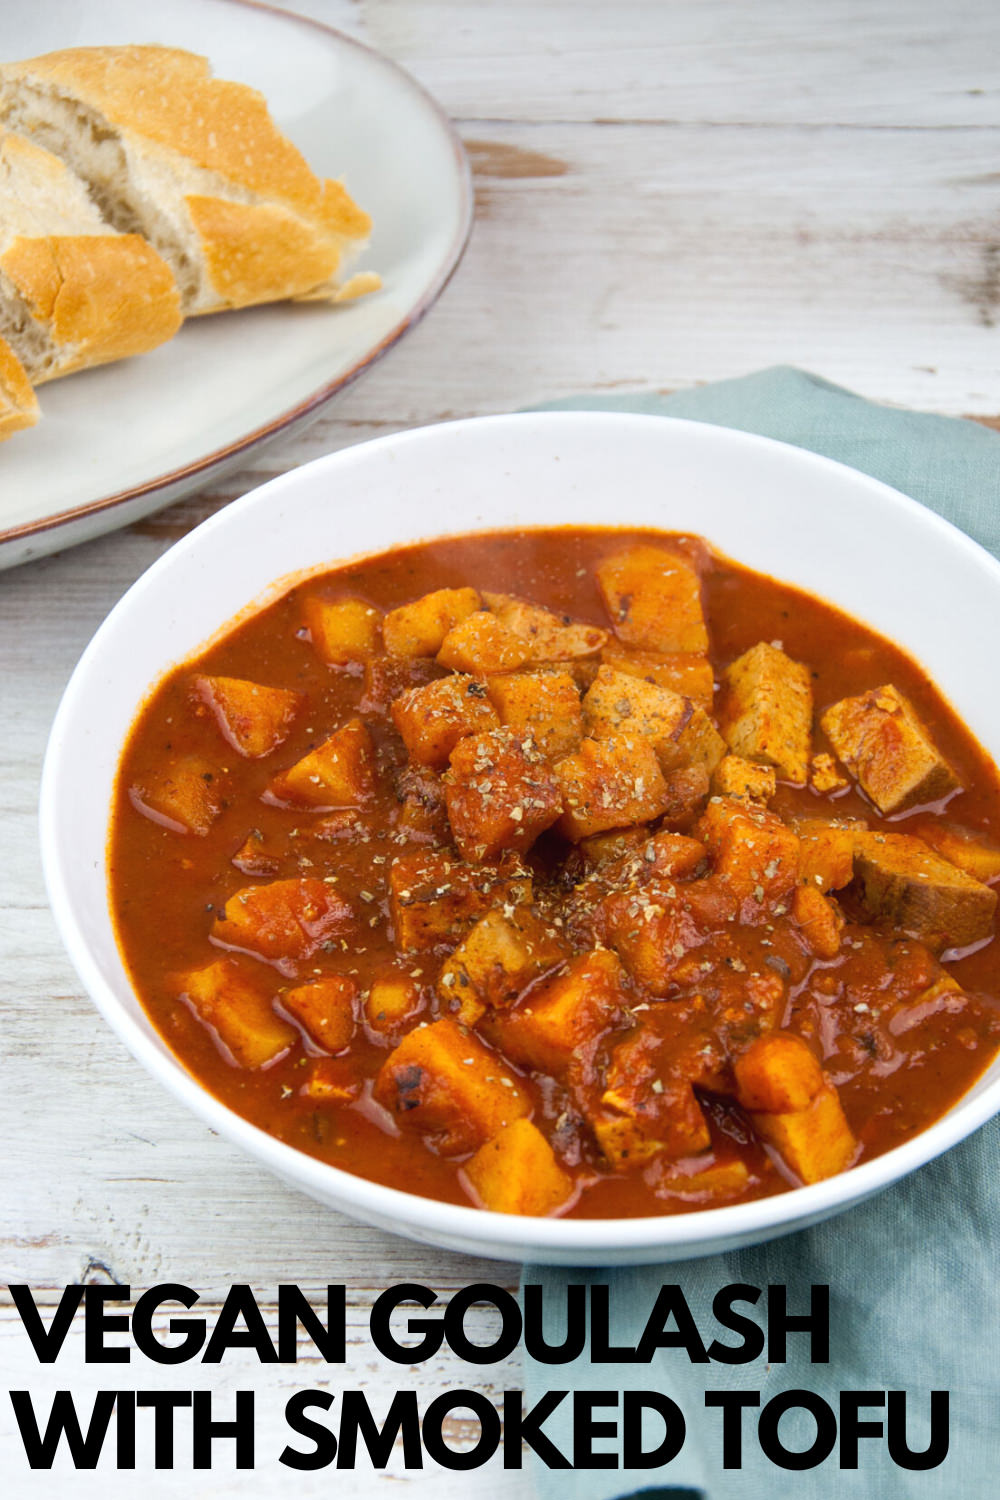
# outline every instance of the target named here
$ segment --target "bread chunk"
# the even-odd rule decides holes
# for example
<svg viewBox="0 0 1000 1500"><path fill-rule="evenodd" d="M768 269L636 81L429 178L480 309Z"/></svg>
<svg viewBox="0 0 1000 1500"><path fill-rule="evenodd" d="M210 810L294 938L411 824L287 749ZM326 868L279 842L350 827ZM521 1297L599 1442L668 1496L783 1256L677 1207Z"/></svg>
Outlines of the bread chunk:
<svg viewBox="0 0 1000 1500"><path fill-rule="evenodd" d="M560 1167L550 1144L532 1122L522 1117L504 1128L495 1137L480 1148L461 1171L483 1208L498 1212L537 1216L548 1215L568 1201L574 1190L573 1179Z"/></svg>
<svg viewBox="0 0 1000 1500"><path fill-rule="evenodd" d="M854 859L855 888L868 914L916 935L933 948L961 947L981 941L992 934L997 898L996 891L970 876L930 849L921 839L908 835L867 832L857 836Z"/></svg>
<svg viewBox="0 0 1000 1500"><path fill-rule="evenodd" d="M583 700L584 721L589 734L597 738L620 734L640 734L651 741L663 771L695 765L705 767L710 773L726 753L724 741L703 709L670 690L602 665Z"/></svg>
<svg viewBox="0 0 1000 1500"><path fill-rule="evenodd" d="M724 694L718 718L723 735L732 752L749 760L775 766L784 778L801 786L808 782L813 705L811 680L808 668L790 659L784 651L767 642L760 642L732 663L723 674Z"/></svg>
<svg viewBox="0 0 1000 1500"><path fill-rule="evenodd" d="M17 433L36 424L39 414L38 402L26 370L12 347L4 337L0 336L0 442Z"/></svg>
<svg viewBox="0 0 1000 1500"><path fill-rule="evenodd" d="M700 580L697 571L687 558L661 547L638 545L606 557L596 568L596 577L616 634L626 645L661 653L706 653L709 643L701 602Z"/></svg>
<svg viewBox="0 0 1000 1500"><path fill-rule="evenodd" d="M890 683L857 697L842 700L826 710L820 722L838 757L882 814L888 815L918 804L936 801L959 785L955 773L936 748L908 699Z"/></svg>

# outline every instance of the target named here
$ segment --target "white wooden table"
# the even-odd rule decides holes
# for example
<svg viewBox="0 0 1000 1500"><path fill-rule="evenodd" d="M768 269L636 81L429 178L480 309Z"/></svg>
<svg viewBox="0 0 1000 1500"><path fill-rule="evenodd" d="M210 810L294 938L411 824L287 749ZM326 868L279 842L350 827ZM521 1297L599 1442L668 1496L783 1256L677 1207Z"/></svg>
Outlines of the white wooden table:
<svg viewBox="0 0 1000 1500"><path fill-rule="evenodd" d="M191 1473L183 1446L176 1471L156 1473L142 1443L139 1474L27 1472L7 1399L0 1393L0 1482L10 1496L265 1495L373 1494L402 1481L416 1494L459 1495L471 1481L461 1474L402 1469L297 1475L276 1465L277 1427L287 1392L321 1382L364 1388L377 1408L398 1385L429 1395L463 1384L493 1392L522 1384L517 1361L483 1371L446 1357L402 1371L379 1359L365 1339L365 1312L378 1289L408 1279L442 1292L477 1278L514 1286L516 1269L420 1248L328 1213L266 1177L146 1080L81 994L47 911L36 848L35 803L45 738L59 696L86 640L129 584L189 527L238 494L309 458L396 428L518 407L561 393L676 388L782 362L799 364L879 400L990 419L1000 407L1000 88L997 77L1000 11L990 0L828 0L822 5L776 0L490 0L302 0L301 9L382 49L414 71L458 121L477 175L478 219L467 258L438 307L416 332L304 434L266 449L220 487L117 534L0 577L0 810L0 1183L1 1281L29 1283L49 1305L67 1281L186 1282L211 1305L233 1281L250 1282L269 1303L279 1282L348 1284L354 1342L347 1367L328 1371L314 1360L263 1370L242 1357L211 1368L84 1367L79 1336L56 1366L40 1369L9 1301L0 1299L0 1359L10 1387L28 1387L43 1407L55 1388L198 1386L226 1395L241 1385L257 1387L260 1436L255 1474ZM483 1496L525 1496L528 1480L495 1464L473 1479Z"/></svg>

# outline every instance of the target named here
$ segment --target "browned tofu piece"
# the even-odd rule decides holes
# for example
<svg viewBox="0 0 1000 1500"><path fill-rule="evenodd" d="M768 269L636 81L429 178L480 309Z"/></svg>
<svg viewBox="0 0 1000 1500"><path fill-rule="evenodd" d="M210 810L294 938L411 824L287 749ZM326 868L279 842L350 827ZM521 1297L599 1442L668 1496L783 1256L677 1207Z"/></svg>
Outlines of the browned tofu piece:
<svg viewBox="0 0 1000 1500"><path fill-rule="evenodd" d="M176 832L206 835L225 804L228 780L224 772L204 758L196 755L184 755L168 761L163 769L146 776L130 788L130 799L138 811Z"/></svg>
<svg viewBox="0 0 1000 1500"><path fill-rule="evenodd" d="M355 1030L355 1008L359 986L350 976L330 975L282 992L280 998L281 1004L302 1026L313 1043L330 1054L341 1052L349 1046Z"/></svg>
<svg viewBox="0 0 1000 1500"><path fill-rule="evenodd" d="M438 769L446 766L452 751L461 739L470 734L477 734L499 725L499 718L488 698L485 684L477 678L462 674L456 674L410 690L394 701L391 708L392 716L410 757L416 764Z"/></svg>
<svg viewBox="0 0 1000 1500"><path fill-rule="evenodd" d="M308 958L326 941L340 937L353 928L355 919L351 906L330 883L314 878L293 878L245 888L235 893L226 903L223 914L217 917L212 926L212 938L225 946L252 952L270 960L291 960Z"/></svg>
<svg viewBox="0 0 1000 1500"><path fill-rule="evenodd" d="M909 835L866 832L857 836L854 861L855 887L868 915L917 936L934 949L968 946L992 935L998 893L933 852L922 840Z"/></svg>
<svg viewBox="0 0 1000 1500"><path fill-rule="evenodd" d="M531 663L559 662L595 656L607 641L607 632L595 626L572 619L510 595L484 592L484 601L506 629L526 643Z"/></svg>
<svg viewBox="0 0 1000 1500"><path fill-rule="evenodd" d="M816 885L801 884L794 889L792 900L792 914L815 956L822 959L832 959L839 953L844 924L844 917L837 907Z"/></svg>
<svg viewBox="0 0 1000 1500"><path fill-rule="evenodd" d="M811 756L809 778L810 786L818 793L824 795L844 790L850 784L839 771L833 757L824 751Z"/></svg>
<svg viewBox="0 0 1000 1500"><path fill-rule="evenodd" d="M628 1080L606 1090L601 1099L601 1108L589 1122L603 1155L616 1171L637 1170L661 1154L674 1158L696 1155L708 1149L710 1142L709 1127L690 1082L680 1078L669 1078L658 1091L652 1091L646 1079L634 1086Z"/></svg>
<svg viewBox="0 0 1000 1500"><path fill-rule="evenodd" d="M914 826L912 832L948 861L981 882L991 882L1000 878L1000 848L989 839L957 824L928 819Z"/></svg>
<svg viewBox="0 0 1000 1500"><path fill-rule="evenodd" d="M373 797L376 787L376 773L374 749L369 731L359 718L351 720L305 756L272 780L269 790L280 801L308 807L349 808L364 806Z"/></svg>
<svg viewBox="0 0 1000 1500"><path fill-rule="evenodd" d="M364 1018L368 1030L378 1038L398 1041L405 1032L409 1030L426 1007L426 1001L418 983L412 974L394 968L382 971L374 979L364 1001Z"/></svg>
<svg viewBox="0 0 1000 1500"><path fill-rule="evenodd" d="M636 677L602 666L583 700L584 723L590 736L598 738L625 733L639 733L651 741L664 771L691 765L703 765L711 772L725 754L725 743L704 710L677 694Z"/></svg>
<svg viewBox="0 0 1000 1500"><path fill-rule="evenodd" d="M462 1174L482 1208L498 1212L537 1216L549 1215L566 1203L574 1193L575 1185L572 1178L559 1164L550 1144L533 1123L523 1117L514 1121L481 1147L462 1169Z"/></svg>
<svg viewBox="0 0 1000 1500"><path fill-rule="evenodd" d="M445 798L452 835L463 858L476 863L490 859L506 851L525 853L541 833L559 818L563 806L561 790L549 764L531 740L522 739L502 728L464 738L454 748L445 780Z"/></svg>
<svg viewBox="0 0 1000 1500"><path fill-rule="evenodd" d="M389 1111L400 1127L427 1135L432 1145L443 1156L460 1155L475 1150L516 1119L531 1114L531 1102L516 1077L497 1054L450 1017L410 1031L386 1060L375 1079L373 1093L376 1101Z"/></svg>
<svg viewBox="0 0 1000 1500"><path fill-rule="evenodd" d="M713 796L696 828L696 836L703 841L713 857L715 872L724 878L735 895L742 900L754 899L758 905L779 900L791 892L798 880L800 843L798 836L775 814L754 804Z"/></svg>
<svg viewBox="0 0 1000 1500"><path fill-rule="evenodd" d="M530 648L524 640L506 628L494 614L488 611L480 611L470 615L448 632L437 654L437 660L441 665L458 672L481 676L513 671L525 665L530 659Z"/></svg>
<svg viewBox="0 0 1000 1500"><path fill-rule="evenodd" d="M919 804L934 802L959 785L955 772L937 751L927 731L906 697L890 683L857 697L844 699L827 709L820 722L837 755L881 813L888 815Z"/></svg>
<svg viewBox="0 0 1000 1500"><path fill-rule="evenodd" d="M632 675L681 695L706 710L711 710L714 694L714 673L709 657L694 653L666 653L634 650L624 646L619 641L609 641L600 654L602 663L617 671Z"/></svg>
<svg viewBox="0 0 1000 1500"><path fill-rule="evenodd" d="M488 1008L508 1005L534 980L563 961L568 950L557 931L536 917L529 908L510 909L508 913L497 910L488 913L473 926L443 966L437 982L438 994L445 1009L453 1012L465 1025L474 1025Z"/></svg>
<svg viewBox="0 0 1000 1500"><path fill-rule="evenodd" d="M477 590L469 586L455 589L439 589L387 613L382 622L383 641L387 652L402 657L435 657L450 630L481 608L482 600Z"/></svg>
<svg viewBox="0 0 1000 1500"><path fill-rule="evenodd" d="M573 676L567 671L543 670L494 675L488 682L489 695L503 725L520 737L530 737L546 757L556 760L578 748L583 732L583 724L579 689Z"/></svg>
<svg viewBox="0 0 1000 1500"><path fill-rule="evenodd" d="M313 646L321 659L329 665L346 666L356 662L363 663L381 649L380 612L362 600L354 598L331 600L316 596L306 598L303 606L305 619Z"/></svg>
<svg viewBox="0 0 1000 1500"><path fill-rule="evenodd" d="M389 869L390 911L396 946L402 952L425 951L456 940L460 933L491 908L531 904L532 885L529 873L514 859L503 860L496 866L471 866L438 850L421 849L399 855Z"/></svg>
<svg viewBox="0 0 1000 1500"><path fill-rule="evenodd" d="M636 735L620 735L601 739L584 738L578 752L557 762L553 770L562 792L565 811L557 824L559 831L574 841L609 830L651 821L665 811L668 805L667 787L655 752L649 739Z"/></svg>
<svg viewBox="0 0 1000 1500"><path fill-rule="evenodd" d="M789 659L785 652L768 642L760 642L732 663L723 674L724 691L719 713L720 728L731 750L742 757L776 767L783 778L802 786L808 781L813 709L812 683L808 667Z"/></svg>
<svg viewBox="0 0 1000 1500"><path fill-rule="evenodd" d="M747 1111L756 1135L773 1147L788 1168L805 1184L819 1182L851 1166L858 1147L846 1119L836 1090L826 1080L819 1065L804 1041L788 1033L774 1033L755 1042L735 1065L739 1102ZM759 1109L758 1104L774 1106Z"/></svg>
<svg viewBox="0 0 1000 1500"><path fill-rule="evenodd" d="M858 835L866 830L866 824L859 820L846 819L840 820L810 818L798 820L793 825L800 841L800 878L824 892L841 889L852 881L854 870L854 853Z"/></svg>
<svg viewBox="0 0 1000 1500"><path fill-rule="evenodd" d="M262 1068L286 1054L299 1040L296 1029L275 1012L271 999L245 974L237 960L222 958L203 968L175 976L172 984L202 1022L212 1030L238 1066L250 1069Z"/></svg>
<svg viewBox="0 0 1000 1500"><path fill-rule="evenodd" d="M626 1000L623 968L614 954L602 948L571 961L563 971L536 987L526 999L512 1009L500 1012L489 1023L488 1034L513 1062L564 1079L583 1063L601 1037L619 1022Z"/></svg>
<svg viewBox="0 0 1000 1500"><path fill-rule="evenodd" d="M772 767L764 766L732 754L724 756L713 771L711 778L711 791L717 795L766 805L776 792L776 773Z"/></svg>
<svg viewBox="0 0 1000 1500"><path fill-rule="evenodd" d="M616 634L626 645L661 653L706 653L709 643L701 601L700 580L696 569L687 558L661 547L637 544L602 560L596 570L596 578Z"/></svg>
<svg viewBox="0 0 1000 1500"><path fill-rule="evenodd" d="M297 692L224 676L197 675L192 683L198 701L212 712L225 739L237 752L248 758L260 758L268 754L285 740L304 698Z"/></svg>

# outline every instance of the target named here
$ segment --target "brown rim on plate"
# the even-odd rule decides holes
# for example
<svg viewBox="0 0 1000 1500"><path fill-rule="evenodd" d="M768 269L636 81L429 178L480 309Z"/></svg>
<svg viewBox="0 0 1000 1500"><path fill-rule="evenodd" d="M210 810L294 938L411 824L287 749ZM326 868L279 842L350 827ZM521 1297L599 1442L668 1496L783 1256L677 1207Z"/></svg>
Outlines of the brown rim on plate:
<svg viewBox="0 0 1000 1500"><path fill-rule="evenodd" d="M452 121L434 97L405 69L381 52L327 24L260 0L223 0L227 3L263 11L290 22L315 29L349 47L365 53L402 75L438 119L450 143L458 175L460 194L460 218L458 228L438 271L418 302L377 344L340 376L317 389L301 402L233 442L193 462L99 500L87 502L38 520L0 529L0 545L39 534L167 488L199 474L208 479L214 469L224 466L245 450L279 435L283 430L307 418L377 362L408 330L418 324L438 299L460 263L468 243L473 222L474 203L468 157Z"/></svg>

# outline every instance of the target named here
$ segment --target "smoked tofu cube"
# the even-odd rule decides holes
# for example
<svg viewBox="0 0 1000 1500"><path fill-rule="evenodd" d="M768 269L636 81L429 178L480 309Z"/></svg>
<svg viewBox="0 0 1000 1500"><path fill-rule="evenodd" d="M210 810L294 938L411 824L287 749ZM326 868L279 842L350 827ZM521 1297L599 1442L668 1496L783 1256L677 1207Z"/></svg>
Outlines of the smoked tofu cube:
<svg viewBox="0 0 1000 1500"><path fill-rule="evenodd" d="M392 716L411 760L416 764L436 769L445 767L453 749L464 736L479 733L499 725L499 718L488 698L485 683L469 675L456 674L408 691L392 703Z"/></svg>
<svg viewBox="0 0 1000 1500"><path fill-rule="evenodd" d="M561 615L510 595L485 592L483 598L490 610L507 630L522 640L528 648L530 663L543 663L567 661L595 656L607 641L607 632L593 625L573 621L570 616Z"/></svg>
<svg viewBox="0 0 1000 1500"><path fill-rule="evenodd" d="M851 882L854 872L854 852L859 834L866 831L866 824L859 820L830 820L817 818L799 820L793 825L800 841L800 878L823 892L842 889Z"/></svg>
<svg viewBox="0 0 1000 1500"><path fill-rule="evenodd" d="M789 1033L773 1033L756 1041L735 1064L738 1100L747 1113L756 1134L774 1149L788 1168L805 1184L816 1183L846 1169L854 1159L858 1146L846 1120L836 1091L826 1080L820 1066L804 1041Z"/></svg>
<svg viewBox="0 0 1000 1500"><path fill-rule="evenodd" d="M472 863L490 859L505 851L526 852L541 833L559 818L563 806L560 788L547 761L530 740L523 740L502 728L462 739L452 752L449 771L445 778L445 799L452 834L461 856Z"/></svg>
<svg viewBox="0 0 1000 1500"><path fill-rule="evenodd" d="M776 774L772 767L760 765L735 755L726 755L713 770L711 780L711 791L717 795L766 805L776 792Z"/></svg>
<svg viewBox="0 0 1000 1500"><path fill-rule="evenodd" d="M784 651L767 642L760 642L732 663L723 674L724 691L719 717L721 731L732 752L747 759L775 766L785 779L802 786L808 781L813 709L812 683L808 668L790 659Z"/></svg>
<svg viewBox="0 0 1000 1500"><path fill-rule="evenodd" d="M857 836L854 861L855 888L863 906L870 917L917 936L933 949L961 948L992 936L998 893L960 869L930 849L922 840L908 835L867 832Z"/></svg>
<svg viewBox="0 0 1000 1500"><path fill-rule="evenodd" d="M388 653L403 657L435 657L450 630L481 608L482 600L477 590L468 586L456 589L441 589L427 594L413 602L399 607L387 613L382 622L383 642Z"/></svg>
<svg viewBox="0 0 1000 1500"><path fill-rule="evenodd" d="M779 901L790 893L798 881L800 843L797 834L771 812L756 805L713 796L696 828L697 837L704 842L713 858L715 873L723 877L735 896L745 903L753 899L758 906Z"/></svg>
<svg viewBox="0 0 1000 1500"><path fill-rule="evenodd" d="M186 755L170 760L163 769L144 777L130 788L130 799L138 811L176 832L205 836L225 805L229 778L209 761L197 755Z"/></svg>
<svg viewBox="0 0 1000 1500"><path fill-rule="evenodd" d="M353 598L333 600L312 596L304 601L304 615L313 646L321 659L329 665L345 667L357 662L363 663L381 649L380 611L360 599Z"/></svg>
<svg viewBox="0 0 1000 1500"><path fill-rule="evenodd" d="M908 699L890 683L854 698L843 699L826 710L820 722L839 759L882 814L889 815L918 804L934 802L959 786L955 773L938 751Z"/></svg>
<svg viewBox="0 0 1000 1500"><path fill-rule="evenodd" d="M236 960L222 958L205 967L175 977L174 986L202 1022L210 1028L238 1066L249 1069L263 1068L286 1054L299 1040L296 1029L277 1014L270 999L244 974Z"/></svg>
<svg viewBox="0 0 1000 1500"><path fill-rule="evenodd" d="M725 755L725 743L704 710L677 694L603 665L583 700L584 721L589 734L596 738L623 733L640 734L651 741L664 771L691 765L703 765L710 772Z"/></svg>
<svg viewBox="0 0 1000 1500"><path fill-rule="evenodd" d="M489 679L488 691L501 723L519 737L532 739L542 754L551 759L560 758L578 748L583 732L583 724L579 688L570 672L548 670L496 675Z"/></svg>
<svg viewBox="0 0 1000 1500"><path fill-rule="evenodd" d="M370 733L362 720L355 718L343 726L322 743L272 781L269 790L280 801L309 807L352 808L364 806L374 795L376 787L375 755Z"/></svg>
<svg viewBox="0 0 1000 1500"><path fill-rule="evenodd" d="M525 641L506 628L494 614L488 611L480 611L470 615L448 632L437 654L439 664L458 672L481 676L513 671L525 665L530 660L530 648Z"/></svg>
<svg viewBox="0 0 1000 1500"><path fill-rule="evenodd" d="M569 1201L575 1190L573 1179L560 1167L550 1144L534 1124L523 1117L507 1126L480 1148L462 1170L463 1177L482 1207L497 1212L536 1216L549 1215Z"/></svg>
<svg viewBox="0 0 1000 1500"><path fill-rule="evenodd" d="M571 961L561 973L537 986L526 999L512 1009L501 1012L489 1022L489 1035L513 1062L563 1079L585 1067L600 1039L620 1021L626 1000L624 971L614 953L599 949Z"/></svg>
<svg viewBox="0 0 1000 1500"><path fill-rule="evenodd" d="M248 758L260 758L267 755L286 739L303 700L302 694L231 677L199 675L194 678L194 690L200 702L213 712L220 730L228 743L240 754Z"/></svg>
<svg viewBox="0 0 1000 1500"><path fill-rule="evenodd" d="M690 1081L672 1077L662 1083L659 1092L653 1091L644 1079L639 1087L610 1088L602 1095L600 1111L595 1113L590 1123L597 1142L608 1163L617 1171L637 1170L662 1153L672 1158L696 1155L708 1149L711 1143L708 1125Z"/></svg>
<svg viewBox="0 0 1000 1500"><path fill-rule="evenodd" d="M280 996L281 1005L303 1028L312 1042L327 1053L334 1054L342 1051L349 1046L355 1030L355 1008L358 992L358 984L350 976L331 975L285 991Z"/></svg>
<svg viewBox="0 0 1000 1500"><path fill-rule="evenodd" d="M497 910L488 913L473 926L442 968L437 985L438 994L445 1008L455 1013L464 1024L473 1026L487 1009L509 1005L533 980L563 962L567 950L556 929L549 927L527 908L511 909L509 913Z"/></svg>
<svg viewBox="0 0 1000 1500"><path fill-rule="evenodd" d="M529 873L514 860L501 861L498 866L470 866L438 850L418 850L399 855L389 869L390 912L395 942L401 952L418 952L455 942L460 933L492 907L531 904L532 885Z"/></svg>
<svg viewBox="0 0 1000 1500"><path fill-rule="evenodd" d="M412 1025L425 1008L426 1002L417 980L410 974L398 969L388 969L375 976L364 1002L364 1019L369 1032L378 1037L397 1041Z"/></svg>
<svg viewBox="0 0 1000 1500"><path fill-rule="evenodd" d="M826 752L821 752L812 756L810 763L809 783L813 790L822 795L843 791L849 784L847 780L838 770L834 758Z"/></svg>
<svg viewBox="0 0 1000 1500"><path fill-rule="evenodd" d="M839 952L844 925L844 918L836 905L825 896L816 885L802 884L795 888L792 899L792 914L806 939L812 952L818 959L833 959Z"/></svg>
<svg viewBox="0 0 1000 1500"><path fill-rule="evenodd" d="M709 641L702 608L700 582L696 568L684 556L660 547L637 544L602 560L596 570L597 581L616 634L626 645L661 653L706 653Z"/></svg>
<svg viewBox="0 0 1000 1500"><path fill-rule="evenodd" d="M956 824L928 820L913 828L913 832L950 863L982 882L990 882L1000 878L1000 848L988 839Z"/></svg>
<svg viewBox="0 0 1000 1500"><path fill-rule="evenodd" d="M376 1101L389 1111L400 1128L424 1134L442 1156L462 1155L476 1150L513 1121L531 1113L530 1098L502 1059L450 1017L410 1031L386 1060L375 1079L373 1093Z"/></svg>
<svg viewBox="0 0 1000 1500"><path fill-rule="evenodd" d="M212 939L227 947L251 952L271 961L306 959L327 941L340 937L354 927L354 915L350 905L328 882L313 878L293 878L245 888L235 893L226 903L223 914L217 917L212 926Z"/></svg>
<svg viewBox="0 0 1000 1500"><path fill-rule="evenodd" d="M667 689L687 698L705 710L711 710L714 694L714 673L709 657L694 653L664 653L632 650L615 641L610 641L601 652L601 663L615 670Z"/></svg>
<svg viewBox="0 0 1000 1500"><path fill-rule="evenodd" d="M561 789L565 809L558 823L558 831L575 842L594 834L651 821L665 811L668 805L667 786L650 740L635 734L598 739L584 738L579 751L557 762L553 771Z"/></svg>

